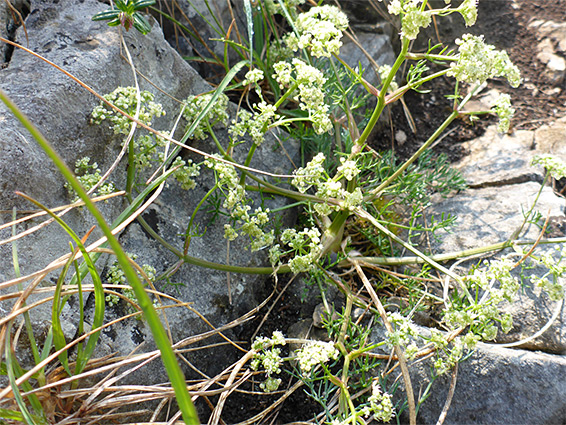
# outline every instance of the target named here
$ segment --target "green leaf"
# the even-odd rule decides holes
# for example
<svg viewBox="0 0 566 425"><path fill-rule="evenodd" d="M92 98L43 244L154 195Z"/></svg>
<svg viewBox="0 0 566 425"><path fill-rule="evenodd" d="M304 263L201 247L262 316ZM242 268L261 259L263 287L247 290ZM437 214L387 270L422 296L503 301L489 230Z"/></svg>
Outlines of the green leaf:
<svg viewBox="0 0 566 425"><path fill-rule="evenodd" d="M117 19L119 20L120 11L116 9L111 9L98 13L92 17L92 21L97 21L106 20Z"/></svg>
<svg viewBox="0 0 566 425"><path fill-rule="evenodd" d="M155 4L155 0L139 0L135 2L134 6L134 10L138 10L146 8L154 5Z"/></svg>
<svg viewBox="0 0 566 425"><path fill-rule="evenodd" d="M134 26L138 31L144 35L148 34L151 30L152 28L149 22L140 13L136 12L135 12L133 16L134 20Z"/></svg>

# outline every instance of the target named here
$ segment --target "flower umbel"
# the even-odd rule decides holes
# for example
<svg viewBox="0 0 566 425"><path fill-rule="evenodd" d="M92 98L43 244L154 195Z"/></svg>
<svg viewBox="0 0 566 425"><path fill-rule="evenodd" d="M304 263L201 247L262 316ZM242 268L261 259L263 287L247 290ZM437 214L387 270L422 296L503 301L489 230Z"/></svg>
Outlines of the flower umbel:
<svg viewBox="0 0 566 425"><path fill-rule="evenodd" d="M320 364L326 363L332 359L337 359L339 354L339 353L332 342L312 341L306 344L300 349L295 352L298 360L300 369L303 376L308 377L313 369Z"/></svg>
<svg viewBox="0 0 566 425"><path fill-rule="evenodd" d="M515 110L511 105L511 97L507 94L501 94L495 104L493 111L497 114L499 118L498 131L501 133L507 133L509 130L511 120L514 114Z"/></svg>
<svg viewBox="0 0 566 425"><path fill-rule="evenodd" d="M490 78L502 76L506 78L512 87L517 87L521 82L520 71L510 60L505 51L497 51L494 46L485 43L482 36L476 36L469 34L464 34L461 39L457 39L456 43L459 47L459 55L457 63L452 63L448 76L454 76L459 82L474 83L481 84Z"/></svg>
<svg viewBox="0 0 566 425"><path fill-rule="evenodd" d="M318 7L313 7L308 12L300 14L295 23L296 28L299 34L299 39L293 32L288 36L286 41L290 48L295 51L299 49L309 49L312 55L316 57L330 57L333 53L337 55L342 44L341 40L343 31L348 27L348 19L344 13L339 10L336 6L326 5Z"/></svg>

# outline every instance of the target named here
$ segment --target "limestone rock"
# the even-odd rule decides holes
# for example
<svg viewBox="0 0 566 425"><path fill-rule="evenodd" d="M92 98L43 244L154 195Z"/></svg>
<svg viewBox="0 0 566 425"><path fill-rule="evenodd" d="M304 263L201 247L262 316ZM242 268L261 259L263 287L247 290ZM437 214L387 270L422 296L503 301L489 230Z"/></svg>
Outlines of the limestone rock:
<svg viewBox="0 0 566 425"><path fill-rule="evenodd" d="M6 68L0 71L0 87L38 127L71 168L79 157L90 156L105 172L121 150L121 138L114 136L106 124L95 126L89 124L90 114L99 101L67 76L46 63L22 51L16 50ZM117 86L133 86L133 70L122 57L118 31L102 22L92 22L90 17L108 7L97 0L68 2L34 1L26 23L31 49L68 71L101 94L112 92ZM22 191L51 207L68 204L71 200L57 171L32 138L6 109L0 104L0 210L10 210L14 204L21 210L31 207L13 194L16 189ZM180 109L177 99L208 91L212 88L168 45L155 20L152 31L144 37L135 30L123 33L138 73L151 79L151 83L138 76L140 88L155 93L157 102L162 103L168 115L154 121L154 127L161 130L172 130ZM184 264L174 278L177 288L160 282L157 288L190 304L193 308L217 325L258 305L257 289L263 286L265 278L255 275L232 274L229 294L226 274ZM154 204L142 214L155 231L180 250L192 210L214 184L212 175L203 170L194 191L185 191L172 181ZM196 220L201 231L207 230L204 238L193 238L188 254L206 260L243 266L268 266L265 252L251 253L245 250L243 241L232 241L230 252L223 236L224 221L220 218L211 224L208 216L199 213ZM33 272L69 251L69 237L55 224L18 242L22 275ZM144 342L144 350L151 350L153 344L148 327L141 321L131 319L102 333L96 356L112 353L127 354ZM132 223L119 237L126 251L138 254L138 263L152 265L160 274L178 259L150 237L137 223ZM274 173L289 173L292 161L297 162L297 144L280 133L284 147L271 135L257 151L251 166ZM211 329L188 308L165 311L174 341ZM69 225L81 237L94 223L86 210L77 210L64 216ZM0 282L12 278L11 248L9 244L0 246ZM108 221L114 220L127 204L119 199L100 205ZM50 317L50 305L32 311L32 319L37 326L46 326ZM159 363L155 362L154 370L143 374L146 383L163 381L164 372ZM119 188L124 184L126 166L123 161L111 177ZM65 314L64 330L69 337L76 328L76 317ZM209 357L204 364L212 374L229 361L214 361ZM216 151L212 139L193 144L210 153ZM122 308L107 307L108 321L125 313ZM280 213L277 218L284 227L293 219L293 214ZM266 200L266 206L282 207L282 201ZM17 42L26 43L22 29L17 32ZM238 146L237 157L242 160L246 146ZM44 281L51 286L58 274L51 274ZM220 142L226 144L227 133L219 131ZM182 120L176 136L181 137L185 124ZM103 279L105 262L101 260L98 265ZM92 302L87 302L87 315L92 313ZM0 233L2 240L11 235L5 230ZM218 360L227 353L217 349ZM10 307L3 304L3 314ZM89 241L101 235L96 232Z"/></svg>
<svg viewBox="0 0 566 425"><path fill-rule="evenodd" d="M444 424L480 424L484 423L513 424L553 424L560 423L566 415L566 405L563 400L566 393L566 382L560 378L566 374L566 358L559 356L522 350L501 348L480 343L472 357L459 365L454 396ZM439 418L445 403L451 379L451 372L438 378L432 385L429 397L420 408L417 421L420 424L435 424ZM423 392L430 381L430 362L409 365L415 393Z"/></svg>
<svg viewBox="0 0 566 425"><path fill-rule="evenodd" d="M566 62L565 58L566 52L566 24L549 21L537 20L528 25L536 31L537 38L542 41L539 41L537 58L547 66L546 73L550 80L557 85L560 84L566 74Z"/></svg>
<svg viewBox="0 0 566 425"><path fill-rule="evenodd" d="M542 182L543 176L540 171L530 166L530 159L535 155L534 136L532 132L519 130L510 135L500 135L494 126L490 126L486 130L485 134L478 138L463 143L462 147L470 152L456 166L471 187L482 187L520 183L530 181L538 181Z"/></svg>

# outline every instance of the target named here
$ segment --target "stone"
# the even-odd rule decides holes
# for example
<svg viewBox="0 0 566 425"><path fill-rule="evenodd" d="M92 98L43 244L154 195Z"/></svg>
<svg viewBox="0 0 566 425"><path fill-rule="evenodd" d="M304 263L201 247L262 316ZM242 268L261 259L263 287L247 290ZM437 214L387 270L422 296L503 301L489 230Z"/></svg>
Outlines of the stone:
<svg viewBox="0 0 566 425"><path fill-rule="evenodd" d="M534 29L539 40L537 57L547 68L545 73L550 81L557 85L562 82L566 73L566 61L564 57L566 53L566 24L552 21L535 20L529 24L529 27Z"/></svg>
<svg viewBox="0 0 566 425"><path fill-rule="evenodd" d="M354 69L360 66L365 71L363 75L368 82L377 88L380 86L380 80L377 71L377 67L387 64L391 66L394 62L396 57L391 46L390 37L384 34L367 32L356 32L356 41L343 36L343 45L340 49L340 57Z"/></svg>
<svg viewBox="0 0 566 425"><path fill-rule="evenodd" d="M546 65L546 75L551 82L555 84L559 84L563 81L566 71L566 60L562 57L557 55L550 39L545 38L537 45L538 51L537 58L541 62Z"/></svg>
<svg viewBox="0 0 566 425"><path fill-rule="evenodd" d="M481 137L462 143L462 147L469 152L455 167L459 169L469 185L474 188L518 183L530 181L543 181L543 175L540 171L530 166L530 160L536 153L534 149L534 133L524 130L519 130L511 134L500 135L495 126L489 126Z"/></svg>
<svg viewBox="0 0 566 425"><path fill-rule="evenodd" d="M513 315L513 328L506 334L499 331L494 344L479 344L473 356L459 365L456 390L444 424L468 423L559 423L566 413L565 395L566 388L558 377L562 375L566 366L566 316L562 301L552 301L538 288L533 288L529 275L544 276L548 269L542 265L522 271L519 266L512 272L522 283L516 302L502 305L502 310ZM564 199L555 194L550 185L541 186L545 170L528 165L535 154L550 153L566 160L563 144L565 121L561 119L535 131L517 131L507 135L498 135L494 127L489 127L483 136L464 144L471 154L455 165L470 184L470 188L443 198L435 196L431 208L426 212L430 215L451 214L456 215L455 232L437 232L440 239L433 243L433 254L456 252L480 247L516 238L534 241L539 237L544 219L548 216L550 233L544 237L564 237ZM435 379L429 397L419 410L418 423L436 423L443 408L450 383L450 374ZM415 393L423 392L430 381L430 361L413 363L410 367ZM517 233L540 190L540 195L535 210L540 212L540 219L526 224L521 233ZM553 246L540 244L532 254L537 257L550 253L559 256ZM458 265L457 272L463 274L480 260L474 258ZM518 260L523 256L509 249L496 253L495 257L510 255ZM385 336L382 329L372 334L376 341ZM526 399L525 393L538 395Z"/></svg>
<svg viewBox="0 0 566 425"><path fill-rule="evenodd" d="M200 57L209 60L215 55L220 61L224 60L225 43L220 40L229 29L233 21L237 26L243 38L247 39L247 27L245 15L243 8L243 2L235 2L231 4L224 0L177 0L173 2L168 2L158 6L166 13L188 28L196 37L176 26L166 19L156 16L160 20L166 40L184 57ZM194 66L200 73L208 78L218 73L220 68L216 66L210 66L204 63L194 62ZM241 59L232 49L227 49L231 63L235 63ZM234 35L235 27L231 29Z"/></svg>
<svg viewBox="0 0 566 425"><path fill-rule="evenodd" d="M471 358L459 364L454 395L445 419L444 424L480 424L484 423L533 424L553 424L560 423L566 415L566 382L560 378L566 374L566 359L562 356L516 349L507 349L480 343ZM417 423L422 424L436 424L445 404L451 380L451 371L435 379L429 392L429 396L419 409ZM430 381L431 361L410 363L411 378L415 394L422 394ZM402 415L401 420L408 423L408 416Z"/></svg>
<svg viewBox="0 0 566 425"><path fill-rule="evenodd" d="M6 68L0 71L0 87L38 127L71 168L79 157L90 156L105 172L121 150L121 138L114 136L106 123L95 127L89 123L91 111L100 101L54 67L20 50L16 50ZM118 31L103 22L93 22L89 18L108 6L95 0L66 3L46 0L33 2L26 24L30 42L29 48L62 67L101 94L112 92L118 86L133 85L132 68L122 59ZM265 285L266 277L231 273L229 286L226 273L187 265L182 266L172 282L182 284L174 286L158 282L157 289L190 304L190 308L165 309L173 341L210 330L210 326L199 318L195 310L217 326L256 307L261 300L257 291ZM13 194L16 189L24 192L51 207L67 204L72 200L63 185L64 180L35 142L4 106L0 104L0 209L9 211L14 205L20 210L30 210L29 204ZM157 23L152 20L153 29L146 37L133 30L123 34L138 72L152 80L139 79L140 88L156 93L156 100L164 105L167 115L153 121L156 129L167 130L173 128L180 108L175 100L212 90L210 86L167 44ZM203 170L194 191L184 191L173 181L142 215L155 231L182 251L182 242L192 210L214 184L212 175ZM236 240L228 246L223 236L224 219L220 218L213 223L202 213L195 219L201 231L207 230L204 238L193 238L188 254L207 260L243 266L268 266L265 251L251 253L244 249L244 240ZM52 225L18 241L20 267L24 275L40 269L69 251L69 237L56 225ZM144 351L154 347L148 326L142 321L131 319L101 333L95 357L111 353L125 356L144 342ZM150 237L139 224L133 223L119 235L125 250L137 254L137 263L153 265L159 275L178 260L174 255ZM283 134L267 136L266 141L257 151L251 166L274 173L289 173L293 161L298 164L298 145ZM229 363L227 350L215 350L218 361L213 361L210 353L196 354L191 359L213 374ZM81 237L95 223L87 211L79 208L63 217ZM0 246L0 282L14 277L10 243ZM127 204L119 198L99 205L108 221L114 220ZM38 329L50 321L50 303L31 311L32 321ZM141 372L145 383L162 382L165 372L158 361L146 372ZM65 310L63 316L65 334L70 337L76 328L76 317ZM111 177L118 187L123 186L126 168L123 161ZM124 315L126 307L107 307L107 320ZM211 152L216 152L213 140L191 142L196 147ZM295 215L286 211L278 214L277 220L284 226L290 225ZM106 256L97 264L102 277L106 282ZM266 206L283 207L284 201L267 199ZM52 286L58 275L54 273L44 278L44 284ZM93 301L86 301L87 322L92 317ZM235 156L242 161L246 148L239 145ZM18 42L26 44L21 27L16 34ZM227 132L218 131L220 142L226 145ZM0 232L0 239L10 237L9 229ZM176 135L180 138L185 124L182 120ZM101 236L96 229L89 242ZM9 305L2 305L2 314L9 310ZM140 375L132 375L127 378L134 382ZM172 96L163 95L156 87Z"/></svg>

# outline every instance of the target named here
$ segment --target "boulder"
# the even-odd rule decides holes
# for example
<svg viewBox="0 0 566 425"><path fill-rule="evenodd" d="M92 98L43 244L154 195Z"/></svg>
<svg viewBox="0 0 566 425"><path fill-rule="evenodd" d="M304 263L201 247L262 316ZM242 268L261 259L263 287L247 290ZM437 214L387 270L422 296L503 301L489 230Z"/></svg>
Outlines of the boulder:
<svg viewBox="0 0 566 425"><path fill-rule="evenodd" d="M54 67L21 50L16 50L5 68L0 71L0 87L37 126L72 169L77 159L88 156L105 172L121 150L122 137L113 135L106 121L98 126L90 124L91 111L100 101ZM64 3L46 0L33 2L26 23L30 49L63 68L101 94L109 93L119 86L132 86L134 79L132 69L122 57L118 29L108 27L105 22L94 22L89 18L109 6L95 0ZM189 304L191 308L169 309L165 312L174 341L209 330L210 326L199 318L196 311L215 325L220 325L258 305L267 278L256 275L231 274L229 286L226 273L183 264L173 279L174 286L159 281L156 288ZM4 106L0 104L0 209L9 212L14 205L19 210L31 210L30 205L13 194L17 189L51 207L68 204L73 200L64 187L64 181L33 139ZM212 90L210 86L185 62L165 40L158 24L152 20L153 29L146 37L133 30L123 34L137 71L140 88L152 92L167 112L166 116L154 120L154 128L161 130L172 130L180 110L178 99ZM214 177L203 168L194 191L183 190L177 183L171 182L156 201L142 214L154 230L175 247L181 249L192 210L214 184ZM223 233L224 221L221 217L211 224L209 215L199 214L196 221L205 237L192 239L189 254L209 261L245 266L268 266L265 252L249 253L243 240L232 241L229 252ZM19 258L22 274L28 274L40 269L69 250L69 238L57 225L53 224L18 241ZM153 344L149 329L143 321L131 319L103 331L95 356L110 354L127 355L145 341L144 350L152 350ZM133 223L119 235L125 250L137 255L138 263L153 265L159 275L176 262L176 257L147 234L138 223ZM284 148L272 134L257 151L251 166L274 173L287 173L292 169L291 161L298 163L298 144L280 133ZM63 217L78 235L83 235L95 223L86 210L78 208ZM202 368L212 375L229 363L224 350L218 350L206 353ZM14 277L10 243L0 246L0 282ZM67 336L72 338L77 330L77 309L75 300L62 311L63 327ZM114 220L127 204L119 198L99 205L108 221ZM51 315L49 303L31 312L32 320L37 329L48 327ZM158 361L153 371L141 373L145 383L162 382L165 375ZM127 164L123 160L110 178L118 188L123 187ZM119 317L126 312L125 307L107 307L107 321ZM204 140L194 145L208 152L216 152L213 140ZM276 219L283 225L289 225L293 219L293 213L281 212ZM103 257L98 264L103 281L107 280L105 264L109 259ZM266 207L283 207L285 201L266 199ZM52 273L44 279L44 286L53 286L58 274ZM249 143L237 148L237 158L242 161ZM18 43L26 44L21 27L16 36ZM86 300L87 314L92 314L93 300ZM226 145L227 133L219 131L220 142ZM18 226L19 232L42 220ZM181 121L176 137L181 137L185 123ZM88 241L93 242L101 234L96 230ZM9 238L8 228L0 233L1 239ZM11 306L2 304L2 315L6 314ZM231 114L235 113L235 105L230 105Z"/></svg>
<svg viewBox="0 0 566 425"><path fill-rule="evenodd" d="M507 335L499 332L494 344L480 344L471 358L460 364L457 377L456 390L445 423L559 423L565 415L566 406L563 402L566 392L562 377L566 363L566 316L562 301L553 301L530 283L529 275L543 276L548 270L545 266L538 266L524 270L518 267L512 272L523 284L516 302L501 307L513 315L513 327ZM435 197L428 214L450 213L457 217L454 233L439 231L440 240L433 244L433 254L448 253L485 246L515 238L534 241L539 237L544 219L550 216L548 237L563 237L564 199L556 195L549 184L541 188L544 172L543 168L533 168L528 164L535 154L552 153L566 160L561 144L564 133L564 121L559 121L534 131L517 131L510 135L497 135L494 127L490 127L483 136L465 144L471 153L456 165L470 184L470 188L445 198ZM434 381L429 397L419 411L419 423L436 423L444 405L451 379L448 373ZM416 393L424 390L430 381L430 363L416 363L411 368ZM540 212L539 219L527 222L520 233L516 234L541 189L535 210ZM540 244L534 252L534 256L553 254L557 259L560 255L553 246ZM476 258L458 265L461 274L482 260ZM495 258L509 254L518 260L522 257L510 248L495 254Z"/></svg>
<svg viewBox="0 0 566 425"><path fill-rule="evenodd" d="M480 343L472 357L458 365L454 394L444 422L445 425L454 424L554 424L561 423L566 414L566 405L563 398L566 393L566 382L561 378L566 372L566 358L559 356L517 349L507 349ZM444 408L452 378L450 371L434 380L429 396L419 410L417 424L436 424ZM431 361L425 361L409 365L413 387L415 394L423 393L430 381ZM401 418L405 424L409 422L404 414Z"/></svg>

